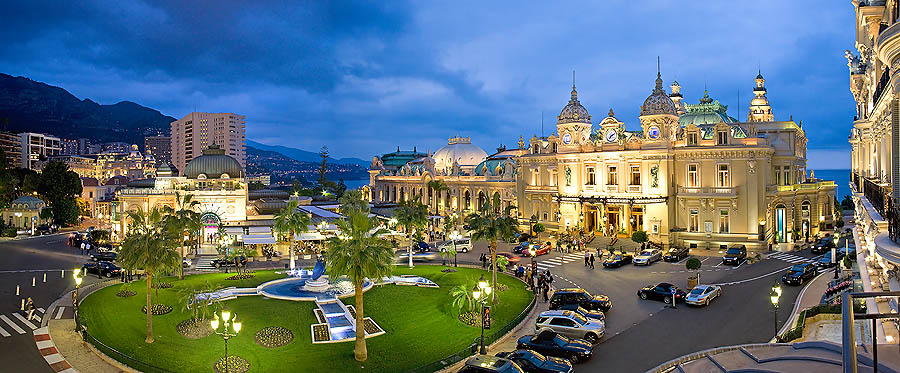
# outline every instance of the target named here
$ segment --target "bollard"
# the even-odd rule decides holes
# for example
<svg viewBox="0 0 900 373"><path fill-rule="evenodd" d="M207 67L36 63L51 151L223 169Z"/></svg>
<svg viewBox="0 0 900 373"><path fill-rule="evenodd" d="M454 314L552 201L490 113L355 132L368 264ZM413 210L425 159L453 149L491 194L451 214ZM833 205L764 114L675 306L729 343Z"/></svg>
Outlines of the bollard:
<svg viewBox="0 0 900 373"><path fill-rule="evenodd" d="M20 294L20 287L18 284L16 287L16 295L19 296Z"/></svg>
<svg viewBox="0 0 900 373"><path fill-rule="evenodd" d="M65 270L61 270L61 278L65 278Z"/></svg>
<svg viewBox="0 0 900 373"><path fill-rule="evenodd" d="M46 283L47 279L46 280L47 275L46 277L46 271L43 275L43 282Z"/></svg>
<svg viewBox="0 0 900 373"><path fill-rule="evenodd" d="M21 299L21 307L20 307L22 311L24 311L25 299Z"/></svg>
<svg viewBox="0 0 900 373"><path fill-rule="evenodd" d="M36 280L34 276L32 279L32 286L34 287L36 283Z"/></svg>

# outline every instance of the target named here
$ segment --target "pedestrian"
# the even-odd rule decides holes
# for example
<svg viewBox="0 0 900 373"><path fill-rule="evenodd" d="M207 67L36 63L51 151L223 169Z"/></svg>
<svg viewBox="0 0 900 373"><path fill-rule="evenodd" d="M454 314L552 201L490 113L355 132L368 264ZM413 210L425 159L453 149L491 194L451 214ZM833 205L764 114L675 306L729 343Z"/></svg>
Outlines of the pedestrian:
<svg viewBox="0 0 900 373"><path fill-rule="evenodd" d="M485 269L487 265L487 258L485 254L483 252L480 257L480 261L482 262L482 268Z"/></svg>
<svg viewBox="0 0 900 373"><path fill-rule="evenodd" d="M35 307L33 301L31 297L28 297L26 302L25 309L27 312L27 320L30 320L29 321L33 318Z"/></svg>
<svg viewBox="0 0 900 373"><path fill-rule="evenodd" d="M598 247L596 247L597 258L599 261L602 257L601 256L601 249L598 245Z"/></svg>
<svg viewBox="0 0 900 373"><path fill-rule="evenodd" d="M548 302L549 298L548 294L549 292L549 284L545 284L543 288L543 298L545 303Z"/></svg>
<svg viewBox="0 0 900 373"><path fill-rule="evenodd" d="M590 267L592 270L595 269L594 262L595 262L595 258L592 252L590 255Z"/></svg>
<svg viewBox="0 0 900 373"><path fill-rule="evenodd" d="M584 256L584 266L589 266L590 255L589 252L585 251Z"/></svg>
<svg viewBox="0 0 900 373"><path fill-rule="evenodd" d="M552 275L548 269L546 272L547 276L547 280L548 286L551 285L554 280Z"/></svg>
<svg viewBox="0 0 900 373"><path fill-rule="evenodd" d="M84 255L85 245L84 241L83 243L82 241L80 245L80 251L81 249L80 254L83 255Z"/></svg>
<svg viewBox="0 0 900 373"><path fill-rule="evenodd" d="M86 255L90 254L91 246L91 245L88 241L85 246L85 255Z"/></svg>

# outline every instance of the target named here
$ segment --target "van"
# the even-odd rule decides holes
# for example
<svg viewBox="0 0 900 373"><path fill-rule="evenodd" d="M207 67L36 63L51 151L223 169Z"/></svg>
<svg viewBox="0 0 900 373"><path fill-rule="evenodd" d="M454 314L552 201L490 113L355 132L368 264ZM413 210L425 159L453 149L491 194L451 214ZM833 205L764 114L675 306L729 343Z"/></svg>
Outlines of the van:
<svg viewBox="0 0 900 373"><path fill-rule="evenodd" d="M448 250L455 247L456 252L468 253L472 249L471 238L463 238L461 239L451 240L443 243L438 247L439 251L443 251Z"/></svg>

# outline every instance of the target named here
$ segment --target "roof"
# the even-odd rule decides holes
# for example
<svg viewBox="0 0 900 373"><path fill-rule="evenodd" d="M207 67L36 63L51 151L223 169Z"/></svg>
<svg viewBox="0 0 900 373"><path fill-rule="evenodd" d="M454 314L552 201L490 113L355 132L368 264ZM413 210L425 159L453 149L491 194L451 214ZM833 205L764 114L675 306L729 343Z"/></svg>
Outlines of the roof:
<svg viewBox="0 0 900 373"><path fill-rule="evenodd" d="M433 156L436 170L442 171L451 169L455 163L463 167L470 166L475 166L482 162L487 157L487 153L479 147L472 144L470 138L454 137L449 139L448 144L435 152Z"/></svg>
<svg viewBox="0 0 900 373"><path fill-rule="evenodd" d="M400 151L398 147L398 151L382 155L381 158L382 164L386 167L393 167L398 168L404 165L408 162L415 159L427 156L427 154L422 153L414 151Z"/></svg>
<svg viewBox="0 0 900 373"><path fill-rule="evenodd" d="M708 91L704 91L704 95L699 104L686 105L687 112L679 117L679 125L684 126L691 124L699 126L706 125L714 125L720 123L730 124L739 122L736 119L727 115L727 105L723 105L717 101L709 97Z"/></svg>
<svg viewBox="0 0 900 373"><path fill-rule="evenodd" d="M640 116L649 115L658 115L662 114L673 115L677 115L677 110L675 105L671 98L666 93L663 88L661 76L658 71L655 87L649 96L645 100L641 107Z"/></svg>
<svg viewBox="0 0 900 373"><path fill-rule="evenodd" d="M185 167L184 172L184 176L193 179L242 178L244 175L243 168L238 161L234 158L225 154L225 150L215 145L211 145L208 149L204 150L202 155L191 160Z"/></svg>
<svg viewBox="0 0 900 373"><path fill-rule="evenodd" d="M12 208L34 210L41 209L47 205L41 199L31 196L21 196L12 201L10 207Z"/></svg>
<svg viewBox="0 0 900 373"><path fill-rule="evenodd" d="M558 116L558 124L565 123L584 123L591 124L591 117L585 107L581 105L577 97L577 91L573 82L571 97L567 105L563 108Z"/></svg>

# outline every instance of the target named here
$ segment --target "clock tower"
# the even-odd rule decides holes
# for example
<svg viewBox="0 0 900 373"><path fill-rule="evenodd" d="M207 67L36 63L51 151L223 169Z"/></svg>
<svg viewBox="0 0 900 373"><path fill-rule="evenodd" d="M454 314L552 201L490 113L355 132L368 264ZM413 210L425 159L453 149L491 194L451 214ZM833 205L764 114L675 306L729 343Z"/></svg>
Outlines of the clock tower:
<svg viewBox="0 0 900 373"><path fill-rule="evenodd" d="M652 92L647 98L642 105L639 117L643 131L645 143L651 143L655 142L671 144L675 139L678 127L678 118L677 109L675 104L663 88L661 76L658 68L658 72L655 87Z"/></svg>
<svg viewBox="0 0 900 373"><path fill-rule="evenodd" d="M580 150L581 145L590 143L590 138L592 126L591 121L591 117L588 112L580 103L577 96L577 92L573 80L573 85L570 100L560 113L557 122L557 128L559 136L559 153L576 152Z"/></svg>

